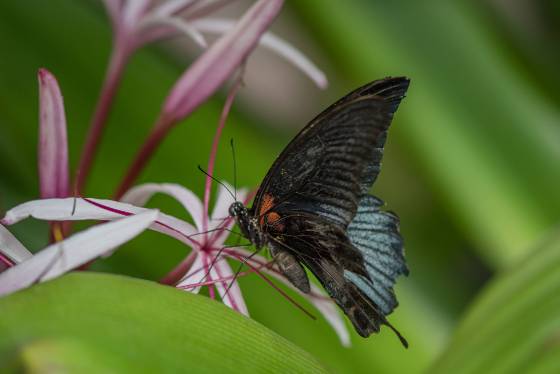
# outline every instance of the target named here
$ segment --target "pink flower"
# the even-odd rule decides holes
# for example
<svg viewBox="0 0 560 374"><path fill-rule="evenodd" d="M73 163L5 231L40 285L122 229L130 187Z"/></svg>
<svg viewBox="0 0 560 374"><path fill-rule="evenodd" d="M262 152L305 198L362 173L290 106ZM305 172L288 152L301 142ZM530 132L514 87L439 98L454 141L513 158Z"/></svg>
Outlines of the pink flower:
<svg viewBox="0 0 560 374"><path fill-rule="evenodd" d="M228 209L233 200L225 187L221 187L211 216L204 211L203 204L192 192L181 186L173 184L144 184L134 188L125 195L122 202L109 200L74 198L37 200L24 203L9 210L0 221L1 225L11 225L31 217L46 221L90 220L113 221L102 225L97 225L50 246L33 256L6 230L0 227L0 255L14 263L9 269L0 274L0 295L4 295L63 274L97 257L110 255L114 249L147 228L169 235L193 249L183 262L166 277L168 281L177 279L175 286L179 289L197 293L202 286L208 286L212 298L216 292L224 304L241 313L248 315L246 304L237 280L226 258L246 262L251 270L242 274L256 273L263 277L263 273L273 276L303 296L318 309L335 330L344 345L349 344L349 335L339 311L322 289L312 284L312 291L309 295L303 294L293 287L267 259L240 248L223 246L234 221L228 216ZM183 205L192 218L194 225L178 218L138 206L145 204L155 193L164 193L176 199ZM207 219L209 229L203 232L198 230ZM247 191L240 190L239 196L246 199Z"/></svg>
<svg viewBox="0 0 560 374"><path fill-rule="evenodd" d="M266 31L282 8L283 0L257 0L238 21L211 18L207 16L227 3L222 1L200 0L177 0L157 3L149 0L104 0L114 31L113 51L104 84L83 150L76 181L78 191L82 191L102 135L111 106L126 63L133 52L146 43L182 34L190 37L200 46L206 49L183 74L174 85L166 99L148 138L139 151L116 193L117 198L132 186L137 177L170 129L190 114L224 84L244 62L248 56L259 43L274 51L303 71L322 88L328 84L325 75L301 53L284 41ZM208 47L204 34L222 34L212 45Z"/></svg>

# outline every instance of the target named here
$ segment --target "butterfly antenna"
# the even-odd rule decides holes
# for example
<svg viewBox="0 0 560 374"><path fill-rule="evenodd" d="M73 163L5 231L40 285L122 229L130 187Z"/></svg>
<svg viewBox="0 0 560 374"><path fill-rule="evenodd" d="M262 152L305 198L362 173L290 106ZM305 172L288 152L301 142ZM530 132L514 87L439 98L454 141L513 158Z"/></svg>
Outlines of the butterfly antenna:
<svg viewBox="0 0 560 374"><path fill-rule="evenodd" d="M236 202L237 200L237 175L236 160L236 156L235 152L234 141L232 137L230 140L230 144L232 152L233 164L233 171L234 191L234 196Z"/></svg>
<svg viewBox="0 0 560 374"><path fill-rule="evenodd" d="M207 176L209 177L217 183L224 187L232 197L233 198L235 199L236 198L234 194L231 191L225 184L214 177L208 173L199 165L198 164L198 169Z"/></svg>

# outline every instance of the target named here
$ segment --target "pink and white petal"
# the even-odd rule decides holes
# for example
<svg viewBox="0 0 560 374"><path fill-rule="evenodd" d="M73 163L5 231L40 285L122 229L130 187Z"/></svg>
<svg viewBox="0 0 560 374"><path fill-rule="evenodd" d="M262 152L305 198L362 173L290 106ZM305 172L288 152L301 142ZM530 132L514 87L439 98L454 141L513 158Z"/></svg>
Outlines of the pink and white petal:
<svg viewBox="0 0 560 374"><path fill-rule="evenodd" d="M160 16L150 16L143 19L139 25L139 29L141 29L142 35L142 40L151 40L156 38L155 35L164 35L162 32L161 27L169 27L190 38L200 47L204 50L208 45L202 33L179 17L172 17L168 16L164 17Z"/></svg>
<svg viewBox="0 0 560 374"><path fill-rule="evenodd" d="M164 114L176 120L183 118L190 113L218 89L242 63L257 44L262 35L270 25L281 9L284 0L259 0L250 8L230 31L222 36L199 57L185 72L172 89L164 105Z"/></svg>
<svg viewBox="0 0 560 374"><path fill-rule="evenodd" d="M227 306L249 317L249 313L238 282L237 279L233 280L218 282L214 284L221 298L223 303ZM233 277L234 273L225 259L217 260L211 271L213 279L221 279Z"/></svg>
<svg viewBox="0 0 560 374"><path fill-rule="evenodd" d="M142 17L147 11L150 4L151 0L125 0L125 4L122 8L121 17L120 17L122 21L129 29L133 29L140 21Z"/></svg>
<svg viewBox="0 0 560 374"><path fill-rule="evenodd" d="M200 254L195 258L194 262L187 273L181 279L176 286L176 287L192 293L197 293L201 290L201 286L188 287L189 285L193 285L201 283L206 274L205 267L204 258L205 254Z"/></svg>
<svg viewBox="0 0 560 374"><path fill-rule="evenodd" d="M203 215L203 208L202 203L198 197L193 192L178 184L156 184L150 183L148 184L144 184L131 188L121 199L122 202L138 206L144 206L147 202L154 194L159 193L167 194L177 200L187 211L191 216L197 228L201 231Z"/></svg>
<svg viewBox="0 0 560 374"><path fill-rule="evenodd" d="M276 270L261 266L269 262L267 259L259 255L253 255L248 261L252 266L259 268L261 272L265 273L274 277L300 294L313 304L331 326L338 336L343 346L350 346L350 336L342 315L332 299L327 296L323 289L311 282L311 294L305 294L295 287L282 275ZM241 248L236 248L235 251L238 255L246 258L253 253Z"/></svg>
<svg viewBox="0 0 560 374"><path fill-rule="evenodd" d="M269 49L284 58L309 77L318 87L323 89L327 87L328 81L325 74L301 52L286 41L267 31L261 38L259 44ZM235 22L229 19L207 18L192 21L192 26L203 32L217 34L223 34L234 28Z"/></svg>
<svg viewBox="0 0 560 374"><path fill-rule="evenodd" d="M42 282L57 277L110 251L135 237L146 229L157 220L159 212L155 210L150 210L140 214L131 216L101 225L97 225L93 227L69 237L65 240L49 246L31 258L11 268L0 274L0 296L8 294L29 286L37 282Z"/></svg>
<svg viewBox="0 0 560 374"><path fill-rule="evenodd" d="M41 220L54 221L103 220L101 221L119 219L125 216L144 212L150 209L138 207L128 204L110 200L96 199L72 198L64 199L47 199L31 201L21 204L9 210L4 217L0 221L1 224L8 225L14 224L30 217ZM198 231L189 223L166 214L160 213L158 221L150 227L152 230L164 233L177 239L190 246L195 243L188 237L194 234Z"/></svg>
<svg viewBox="0 0 560 374"><path fill-rule="evenodd" d="M40 186L40 194L42 198L65 197L69 195L68 147L67 143L66 122L63 100L56 78L46 69L39 69L38 73L39 87L40 121L38 159L38 163Z"/></svg>
<svg viewBox="0 0 560 374"><path fill-rule="evenodd" d="M4 226L0 225L0 253L6 257L11 261L16 264L24 261L32 257L34 255L26 249L16 237L7 230Z"/></svg>
<svg viewBox="0 0 560 374"><path fill-rule="evenodd" d="M151 11L151 14L163 17L172 15L177 14L185 10L192 5L198 1L196 0L169 0L171 1L166 1L162 3L156 7Z"/></svg>

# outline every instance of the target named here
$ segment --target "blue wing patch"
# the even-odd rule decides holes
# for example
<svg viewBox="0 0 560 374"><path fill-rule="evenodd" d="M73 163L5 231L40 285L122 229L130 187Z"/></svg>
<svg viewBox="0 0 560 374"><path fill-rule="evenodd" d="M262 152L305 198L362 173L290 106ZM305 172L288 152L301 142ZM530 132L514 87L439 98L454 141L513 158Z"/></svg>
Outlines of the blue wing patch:
<svg viewBox="0 0 560 374"><path fill-rule="evenodd" d="M390 212L381 211L379 208L383 205L383 201L371 195L366 195L361 200L356 215L347 228L347 235L351 242L362 254L369 279L349 271L345 271L344 275L346 279L353 283L368 297L376 304L384 315L389 315L398 304L393 289L397 277L402 274L408 275L409 271L406 264L404 256L403 240L399 232L399 220L397 216Z"/></svg>

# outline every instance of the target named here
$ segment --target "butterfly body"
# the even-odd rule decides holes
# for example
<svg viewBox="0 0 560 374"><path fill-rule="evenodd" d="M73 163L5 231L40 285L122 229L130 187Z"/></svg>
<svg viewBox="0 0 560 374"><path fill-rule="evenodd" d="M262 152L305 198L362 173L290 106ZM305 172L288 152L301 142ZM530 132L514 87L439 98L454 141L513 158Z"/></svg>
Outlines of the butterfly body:
<svg viewBox="0 0 560 374"><path fill-rule="evenodd" d="M304 266L314 274L329 294L350 319L358 333L365 337L379 330L382 323L395 331L406 347L406 341L389 323L385 317L398 305L392 288L397 277L408 272L404 258L403 243L399 231L399 221L395 214L379 210L384 202L368 193L379 172L386 134L393 116L408 87L409 81L405 78L386 78L361 87L342 98L316 117L294 138L277 159L264 179L249 210L238 201L230 206L230 215L235 217L242 232L257 248L268 247L279 269L295 287L306 293L310 291L309 281Z"/></svg>

